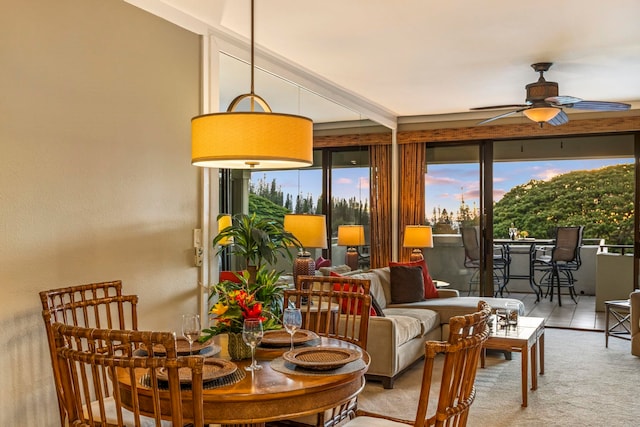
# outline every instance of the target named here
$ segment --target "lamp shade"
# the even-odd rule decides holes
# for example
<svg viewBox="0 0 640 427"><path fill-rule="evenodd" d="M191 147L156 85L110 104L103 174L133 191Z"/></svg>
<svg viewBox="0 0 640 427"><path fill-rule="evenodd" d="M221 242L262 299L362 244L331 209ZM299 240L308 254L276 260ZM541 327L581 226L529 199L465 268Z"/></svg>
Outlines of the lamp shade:
<svg viewBox="0 0 640 427"><path fill-rule="evenodd" d="M403 247L408 248L418 248L433 247L433 242L432 227L428 226L416 225L409 225L405 227L403 243Z"/></svg>
<svg viewBox="0 0 640 427"><path fill-rule="evenodd" d="M192 164L196 166L235 169L273 169L309 167L313 162L313 121L301 116L268 112L224 112L197 116L192 119Z"/></svg>
<svg viewBox="0 0 640 427"><path fill-rule="evenodd" d="M554 118L561 111L559 108L547 107L541 107L537 108L532 108L524 110L524 115L531 120L536 122L541 123L548 121Z"/></svg>
<svg viewBox="0 0 640 427"><path fill-rule="evenodd" d="M338 240L337 244L343 246L360 246L365 244L364 229L363 225L342 225L338 227Z"/></svg>
<svg viewBox="0 0 640 427"><path fill-rule="evenodd" d="M326 220L325 215L297 214L287 214L284 218L284 227L285 231L292 233L300 242L304 248L318 248L327 249L327 241Z"/></svg>
<svg viewBox="0 0 640 427"><path fill-rule="evenodd" d="M228 215L223 215L219 216L218 221L218 233L219 233L223 230L232 225L232 219L231 215L226 214ZM218 244L222 246L226 246L233 243L233 238L229 237L228 238L224 238L219 241Z"/></svg>

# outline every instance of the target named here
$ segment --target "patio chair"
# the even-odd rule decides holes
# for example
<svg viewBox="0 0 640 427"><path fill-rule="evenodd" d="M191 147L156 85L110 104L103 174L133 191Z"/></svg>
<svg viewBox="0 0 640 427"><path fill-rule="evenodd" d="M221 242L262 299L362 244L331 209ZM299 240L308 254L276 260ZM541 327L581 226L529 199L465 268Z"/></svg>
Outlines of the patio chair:
<svg viewBox="0 0 640 427"><path fill-rule="evenodd" d="M539 254L535 258L533 264L534 271L542 272L542 276L536 285L540 288L540 293L542 294L541 286L546 286L546 292L544 296L550 295L550 301L553 301L553 292L554 284L557 288L559 306L561 306L561 288L568 288L571 299L577 304L575 288L574 285L576 281L574 274L581 267L580 249L582 245L584 226L570 226L568 227L557 227L555 243L553 247L541 247L536 249Z"/></svg>
<svg viewBox="0 0 640 427"><path fill-rule="evenodd" d="M479 276L481 262L480 255L480 248L478 236L478 231L476 227L461 227L460 229L464 248L465 256L464 264L465 268L472 270L473 272L469 281L468 295L471 295L472 291L480 283ZM493 258L493 268L494 296L498 296L502 297L509 280L509 268L511 260L509 252L508 246L494 245Z"/></svg>
<svg viewBox="0 0 640 427"><path fill-rule="evenodd" d="M478 303L478 312L467 315L450 317L450 334L447 342L429 341L425 343L425 358L421 389L415 421L395 419L379 414L357 410L355 418L346 423L343 427L398 427L404 424L416 426L466 426L470 408L475 398L475 379L483 344L489 336L489 329L487 325L491 309L483 300ZM434 378L434 362L437 355L444 353L444 363L439 381L440 385L437 404L435 411L429 411L429 399L432 388L436 389L437 378Z"/></svg>
<svg viewBox="0 0 640 427"><path fill-rule="evenodd" d="M204 427L203 400L203 376L204 358L200 356L177 357L175 333L87 328L56 323L52 326L63 394L63 401L70 425L91 427L96 426L132 426L155 427L183 426L185 422L191 422L194 427ZM189 382L190 391L181 390L181 383ZM156 352L157 345L165 348L163 353ZM143 354L135 351L140 348L147 350ZM126 387L120 388L120 381L126 382Z"/></svg>

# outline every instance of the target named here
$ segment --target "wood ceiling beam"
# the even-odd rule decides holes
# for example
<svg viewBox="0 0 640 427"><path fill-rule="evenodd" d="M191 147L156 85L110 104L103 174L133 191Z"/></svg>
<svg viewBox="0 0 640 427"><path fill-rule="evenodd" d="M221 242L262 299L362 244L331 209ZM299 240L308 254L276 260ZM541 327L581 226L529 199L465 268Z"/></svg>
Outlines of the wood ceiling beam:
<svg viewBox="0 0 640 427"><path fill-rule="evenodd" d="M429 129L398 130L397 139L399 144L422 142L447 142L485 140L497 140L527 138L569 136L624 133L640 131L640 111L634 110L627 115L613 117L572 120L568 123L557 127L546 125L542 128L532 122L495 125L452 125L446 128L446 123L440 123L435 126L431 124ZM330 135L314 136L314 148L352 147L366 145L391 144L391 132L382 132L378 133Z"/></svg>

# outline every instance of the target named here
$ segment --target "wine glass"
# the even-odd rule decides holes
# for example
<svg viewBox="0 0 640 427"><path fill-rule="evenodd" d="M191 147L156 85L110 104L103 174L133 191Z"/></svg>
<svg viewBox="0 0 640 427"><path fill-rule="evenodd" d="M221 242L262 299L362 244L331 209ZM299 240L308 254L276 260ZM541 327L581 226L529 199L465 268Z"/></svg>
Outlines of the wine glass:
<svg viewBox="0 0 640 427"><path fill-rule="evenodd" d="M295 350L294 349L293 338L295 333L302 325L302 319L301 312L299 308L286 308L284 312L283 319L283 325L286 331L290 334L291 338L291 351Z"/></svg>
<svg viewBox="0 0 640 427"><path fill-rule="evenodd" d="M242 336L245 343L251 347L252 360L251 365L244 368L249 371L253 371L262 369L262 367L256 363L255 356L255 347L261 342L263 335L263 327L261 319L245 319L243 323L243 331Z"/></svg>
<svg viewBox="0 0 640 427"><path fill-rule="evenodd" d="M189 354L193 353L192 352L192 343L199 338L201 333L201 329L200 318L198 314L183 314L182 319L182 333L189 343Z"/></svg>

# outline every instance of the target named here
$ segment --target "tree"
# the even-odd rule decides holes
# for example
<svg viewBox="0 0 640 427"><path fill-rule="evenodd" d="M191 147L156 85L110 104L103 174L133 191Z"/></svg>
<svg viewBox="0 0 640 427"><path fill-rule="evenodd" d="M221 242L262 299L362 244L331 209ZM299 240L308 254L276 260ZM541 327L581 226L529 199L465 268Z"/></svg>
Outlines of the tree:
<svg viewBox="0 0 640 427"><path fill-rule="evenodd" d="M494 205L494 235L507 237L508 227L512 222L520 230L526 230L530 236L541 238L553 238L556 226L585 225L584 238L605 238L609 244L632 244L634 211L633 205L634 183L634 168L632 164L624 164L588 171L575 171L557 176L548 181L532 180L525 184L514 187L498 202Z"/></svg>

